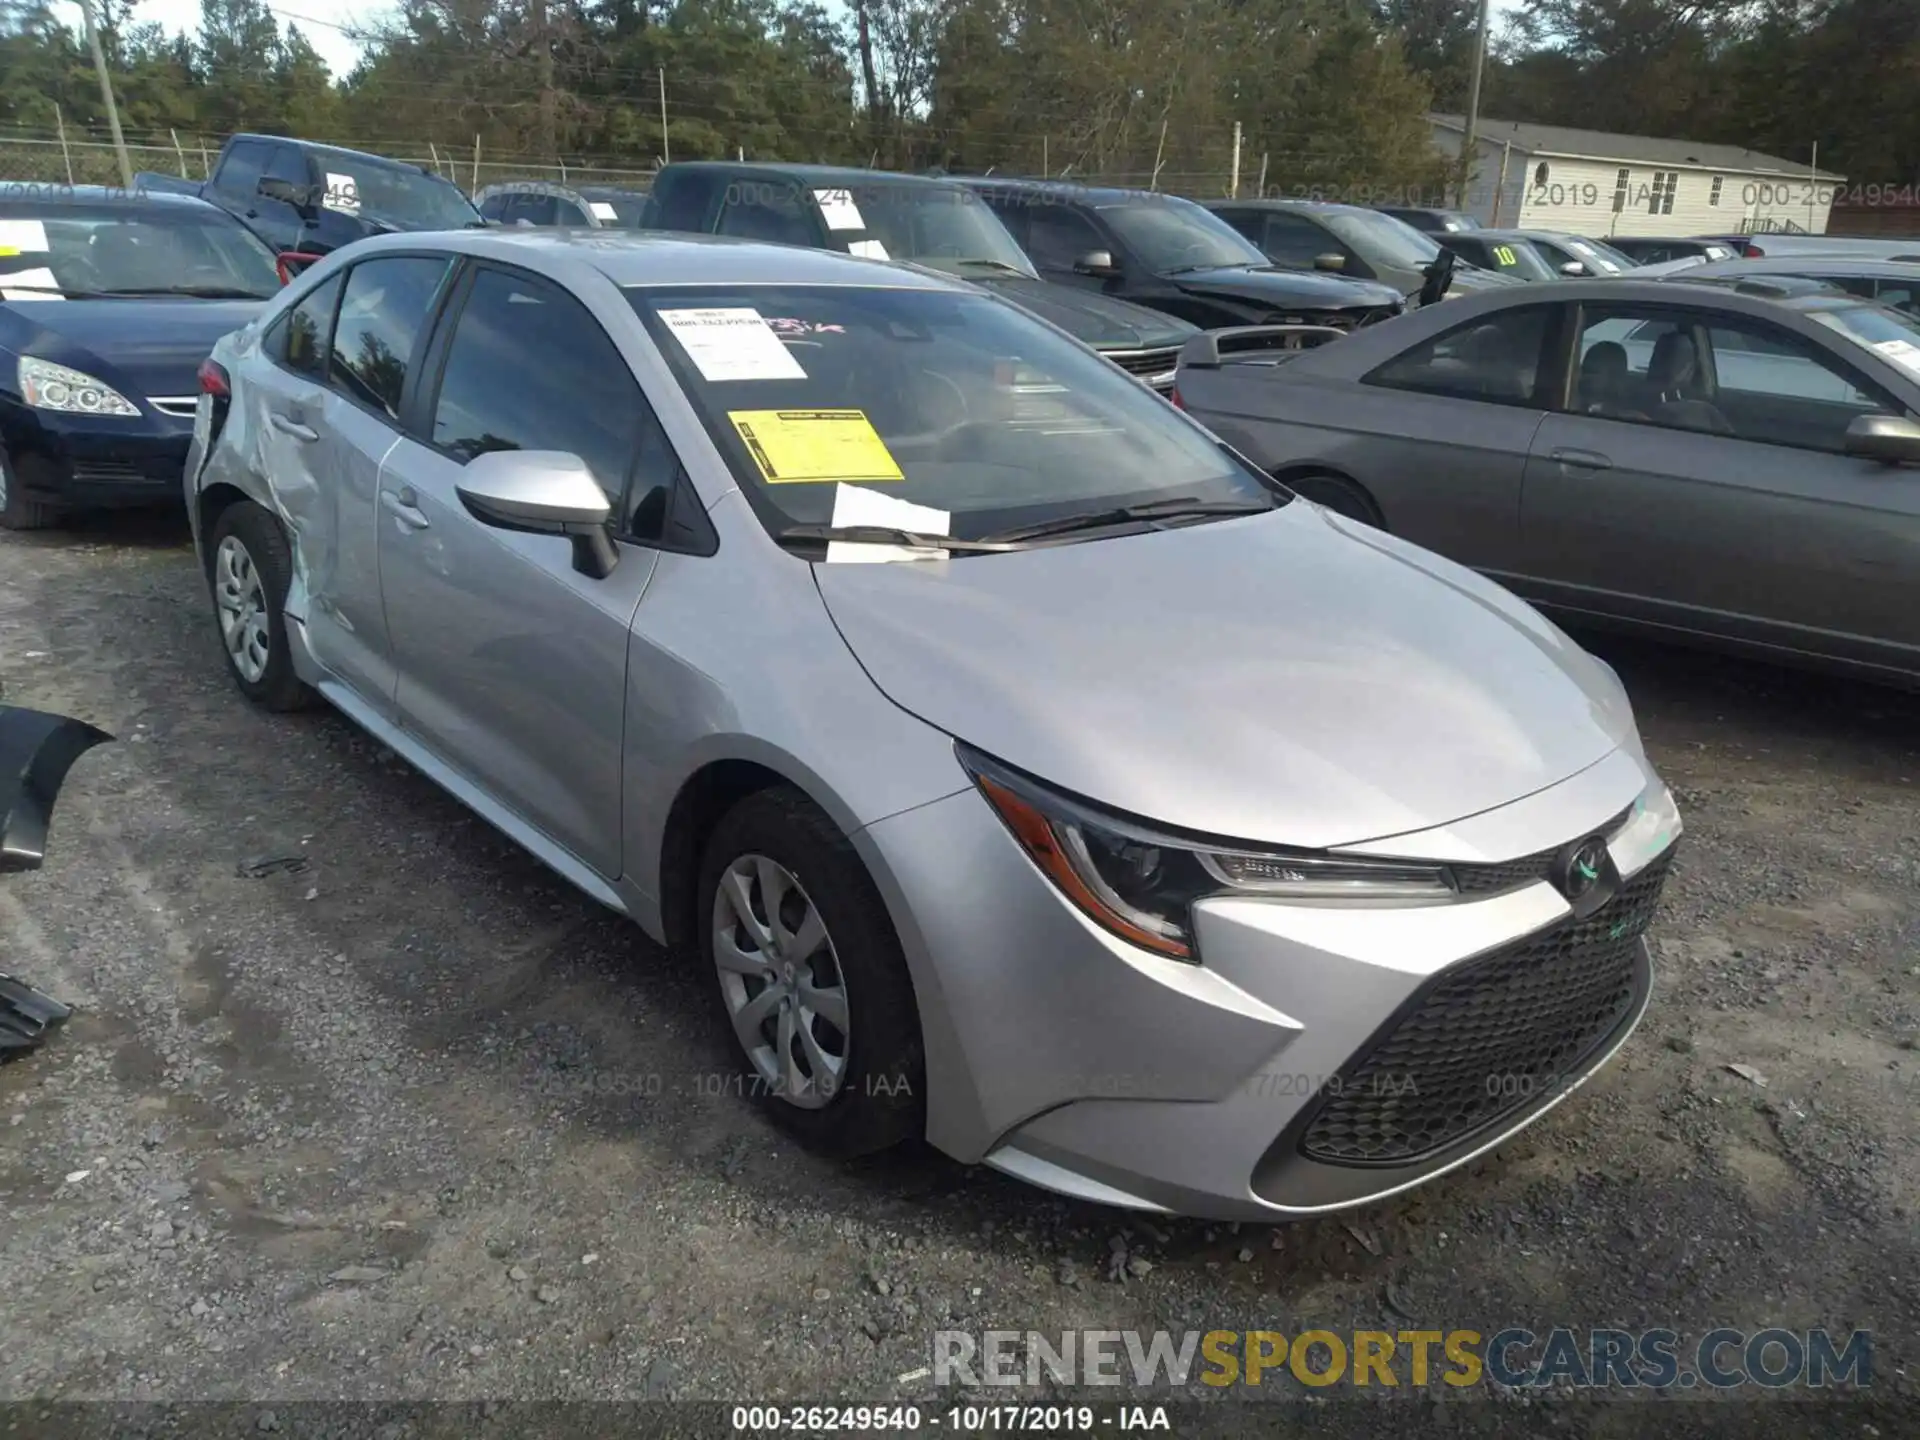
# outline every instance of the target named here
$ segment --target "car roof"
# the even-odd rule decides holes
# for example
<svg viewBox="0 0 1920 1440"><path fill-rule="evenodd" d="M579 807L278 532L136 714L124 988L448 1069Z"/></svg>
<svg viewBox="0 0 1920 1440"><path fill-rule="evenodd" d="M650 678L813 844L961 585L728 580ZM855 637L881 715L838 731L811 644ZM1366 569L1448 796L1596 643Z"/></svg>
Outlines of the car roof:
<svg viewBox="0 0 1920 1440"><path fill-rule="evenodd" d="M416 164L346 147L305 140L298 137L247 132L240 132L229 137L228 146L238 141L253 141L275 144L286 144L324 156L329 155L373 164L406 173L421 174L444 180L432 170Z"/></svg>
<svg viewBox="0 0 1920 1440"><path fill-rule="evenodd" d="M1907 279L1920 279L1920 263L1867 256L1849 256L1841 254L1821 257L1808 253L1797 256L1763 257L1751 259L1741 258L1710 262L1695 268L1706 275L1819 276Z"/></svg>
<svg viewBox="0 0 1920 1440"><path fill-rule="evenodd" d="M862 168L803 163L702 160L675 163L662 168L661 174L673 171L737 174L773 174L789 177L819 186L844 188L857 186L870 188L880 183L921 187L931 190L951 191L961 185L957 179Z"/></svg>
<svg viewBox="0 0 1920 1440"><path fill-rule="evenodd" d="M131 191L120 186L94 185L52 185L45 182L0 180L0 206L35 203L49 206L115 204L138 206L150 204L178 208L197 208L225 212L200 196L187 193L148 189L137 186Z"/></svg>
<svg viewBox="0 0 1920 1440"><path fill-rule="evenodd" d="M350 248L355 259L385 250L418 250L423 246L499 260L537 271L583 265L599 272L617 285L649 287L683 285L780 284L970 291L974 288L935 272L909 268L828 250L679 232L530 228L512 229L466 229L431 232L403 232L360 241Z"/></svg>
<svg viewBox="0 0 1920 1440"><path fill-rule="evenodd" d="M1370 208L1346 203L1277 197L1248 199L1215 199L1202 202L1207 209L1234 208L1260 209L1287 212L1305 212L1319 214L1349 213L1364 214L1382 213Z"/></svg>
<svg viewBox="0 0 1920 1440"><path fill-rule="evenodd" d="M638 186L625 186L602 184L590 184L578 186L578 193L587 198L632 198L643 199L648 198L649 192L646 188Z"/></svg>
<svg viewBox="0 0 1920 1440"><path fill-rule="evenodd" d="M1106 186L1090 186L1045 179L989 177L966 177L959 182L976 191L1013 195L1044 195L1055 201L1078 202L1095 207L1101 207L1150 200L1157 201L1186 200L1165 192Z"/></svg>

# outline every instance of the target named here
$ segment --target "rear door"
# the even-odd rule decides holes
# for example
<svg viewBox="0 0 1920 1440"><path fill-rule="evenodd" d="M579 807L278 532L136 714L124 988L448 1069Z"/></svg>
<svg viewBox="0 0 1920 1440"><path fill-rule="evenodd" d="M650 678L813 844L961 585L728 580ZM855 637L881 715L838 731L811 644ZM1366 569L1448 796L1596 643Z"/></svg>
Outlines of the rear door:
<svg viewBox="0 0 1920 1440"><path fill-rule="evenodd" d="M1553 413L1543 422L1528 458L1522 508L1522 540L1529 593L1555 604L1682 629L1911 667L1920 661L1920 608L1911 603L1920 551L1920 474L1845 455L1844 431L1858 414L1903 413L1899 402L1830 349L1780 325L1705 306L1588 306L1581 307L1573 393L1590 399L1583 413ZM1626 386L1583 384L1597 346L1611 342L1627 352ZM1678 346L1691 347L1692 366L1661 363Z"/></svg>
<svg viewBox="0 0 1920 1440"><path fill-rule="evenodd" d="M629 366L601 325L577 298L551 281L486 263L471 268L434 345L435 381L419 398L410 435L395 446L381 478L379 562L398 675L399 721L452 768L605 878L621 874L622 729L630 625L657 556L645 541L657 537L667 509L656 489L663 438ZM465 463L487 450L506 449L569 451L587 462L613 503L621 558L610 575L597 579L576 571L566 538L511 532L480 523L456 493Z"/></svg>

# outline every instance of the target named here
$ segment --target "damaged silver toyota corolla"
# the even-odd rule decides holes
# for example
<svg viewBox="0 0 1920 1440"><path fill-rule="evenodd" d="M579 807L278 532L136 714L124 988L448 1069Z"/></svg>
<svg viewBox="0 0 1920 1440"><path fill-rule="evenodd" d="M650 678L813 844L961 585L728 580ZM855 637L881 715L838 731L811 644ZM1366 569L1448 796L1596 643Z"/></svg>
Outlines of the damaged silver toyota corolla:
<svg viewBox="0 0 1920 1440"><path fill-rule="evenodd" d="M1049 325L959 281L842 255L674 236L499 232L376 238L327 259L209 361L186 488L222 644L241 691L273 709L328 700L570 880L705 971L726 1041L773 1115L815 1147L850 1155L913 1136L1060 1192L1120 1205L1256 1220L1323 1211L1386 1196L1477 1156L1566 1097L1634 1028L1652 984L1645 940L1681 826L1614 674L1522 603L1461 567L1297 500L1134 380Z"/></svg>

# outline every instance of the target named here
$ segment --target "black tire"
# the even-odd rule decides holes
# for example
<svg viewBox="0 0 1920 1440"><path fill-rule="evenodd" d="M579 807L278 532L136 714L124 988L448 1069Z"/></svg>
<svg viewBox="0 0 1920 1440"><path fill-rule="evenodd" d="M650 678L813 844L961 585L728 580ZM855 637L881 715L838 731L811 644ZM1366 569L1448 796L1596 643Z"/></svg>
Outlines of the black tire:
<svg viewBox="0 0 1920 1440"><path fill-rule="evenodd" d="M0 453L0 528L23 531L47 528L56 523L62 512L57 505L30 498L26 495L18 475L11 467L4 453Z"/></svg>
<svg viewBox="0 0 1920 1440"><path fill-rule="evenodd" d="M924 1133L924 1059L915 996L901 947L881 898L856 850L834 822L798 790L780 787L750 794L721 819L708 843L697 881L695 934L722 1035L746 1082L774 1121L810 1149L837 1159L872 1154ZM820 914L845 991L850 1024L839 1040L846 1064L836 1093L820 1108L803 1108L760 1074L736 1033L714 958L717 891L731 864L744 856L763 856L787 870Z"/></svg>
<svg viewBox="0 0 1920 1440"><path fill-rule="evenodd" d="M284 609L293 571L290 546L278 521L261 506L243 500L221 511L207 542L209 589L218 630L222 613L219 594L220 555L223 544L233 542L241 546L258 579L267 632L267 660L257 679L244 675L221 634L221 648L233 680L250 701L272 712L290 712L312 708L320 697L296 675L289 650Z"/></svg>
<svg viewBox="0 0 1920 1440"><path fill-rule="evenodd" d="M1361 485L1339 475L1320 473L1290 478L1281 482L1298 495L1344 517L1384 531L1386 526L1383 514L1375 501Z"/></svg>

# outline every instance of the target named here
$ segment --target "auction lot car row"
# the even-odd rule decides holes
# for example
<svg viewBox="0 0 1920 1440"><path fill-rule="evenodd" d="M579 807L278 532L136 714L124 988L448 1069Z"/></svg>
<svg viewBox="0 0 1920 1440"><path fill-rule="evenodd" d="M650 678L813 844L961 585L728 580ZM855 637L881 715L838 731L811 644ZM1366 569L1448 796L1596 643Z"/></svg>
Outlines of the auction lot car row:
<svg viewBox="0 0 1920 1440"><path fill-rule="evenodd" d="M1623 279L1498 288L1407 317L1399 290L1343 276L1286 276L1233 228L1188 202L1096 190L1034 206L1019 182L911 182L855 197L859 172L682 165L660 173L642 235L478 228L374 236L318 260L201 363L185 497L228 663L242 692L271 711L327 700L598 902L711 966L715 1003L770 1113L817 1149L857 1156L914 1136L1060 1192L1125 1207L1257 1219L1374 1201L1466 1163L1562 1101L1626 1039L1653 990L1647 941L1681 825L1615 674L1493 580L1580 619L1603 617L1911 677L1900 541L1915 513L1895 474L1920 458L1911 376L1920 328L1879 305L1820 292L1806 302ZM1886 550L1883 586L1779 569L1811 621L1740 611L1632 583L1702 578L1698 555L1662 565L1660 503L1698 504L1661 469L1679 431L1699 436L1697 485L1715 485L1726 440L1794 451L1754 489L1805 487L1808 450L1840 457L1804 520L1846 526L1815 554ZM1049 271L1211 325L1266 316L1279 327L1195 335L1163 401L1044 321L1030 290ZM1614 472L1604 439L1644 481L1624 512L1650 528L1634 548L1617 502L1563 541L1571 578L1525 559L1549 493L1526 447L1567 475ZM1751 587L1770 521L1737 507L1703 519L1725 540L1722 589ZM1114 631L1107 597L1141 573L1179 599ZM106 416L139 414L107 382L74 370ZM1437 470L1428 455L1453 423L1473 437ZM1184 692L1159 700L1158 663L1176 655ZM1295 403L1313 423L1290 431L1269 422Z"/></svg>

